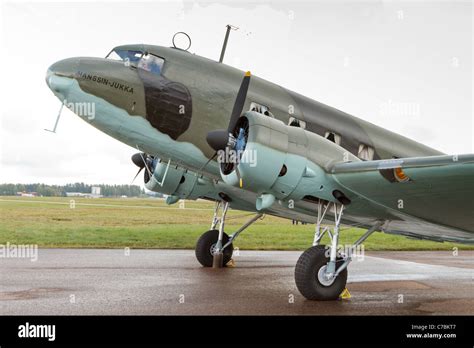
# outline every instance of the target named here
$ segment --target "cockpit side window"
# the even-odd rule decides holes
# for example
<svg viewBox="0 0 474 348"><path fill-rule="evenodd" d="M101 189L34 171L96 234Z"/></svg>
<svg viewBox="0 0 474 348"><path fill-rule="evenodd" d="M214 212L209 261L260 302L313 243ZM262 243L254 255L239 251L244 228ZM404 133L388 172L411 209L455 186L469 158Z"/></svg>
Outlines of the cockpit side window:
<svg viewBox="0 0 474 348"><path fill-rule="evenodd" d="M140 60L140 59L143 55L143 52L139 51L131 50L112 50L107 56L106 58L116 60L123 61L127 63L132 63L135 67Z"/></svg>
<svg viewBox="0 0 474 348"><path fill-rule="evenodd" d="M162 58L149 54L145 53L140 59L138 64L138 68L140 68L155 74L160 75L163 67L164 61Z"/></svg>
<svg viewBox="0 0 474 348"><path fill-rule="evenodd" d="M164 62L164 59L154 55L145 52L133 50L120 50L114 49L108 54L106 58L109 59L121 61L134 67L142 69L155 74L159 75L161 74Z"/></svg>

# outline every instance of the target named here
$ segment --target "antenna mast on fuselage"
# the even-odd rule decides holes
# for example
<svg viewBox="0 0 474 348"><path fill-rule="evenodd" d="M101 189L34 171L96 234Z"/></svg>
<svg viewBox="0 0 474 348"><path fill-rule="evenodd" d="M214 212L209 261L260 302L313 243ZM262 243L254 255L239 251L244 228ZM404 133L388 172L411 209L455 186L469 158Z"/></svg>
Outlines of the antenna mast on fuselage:
<svg viewBox="0 0 474 348"><path fill-rule="evenodd" d="M235 26L229 24L227 25L226 26L226 33L220 56L219 63L222 63L225 53L229 36L231 30L238 30L239 28Z"/></svg>

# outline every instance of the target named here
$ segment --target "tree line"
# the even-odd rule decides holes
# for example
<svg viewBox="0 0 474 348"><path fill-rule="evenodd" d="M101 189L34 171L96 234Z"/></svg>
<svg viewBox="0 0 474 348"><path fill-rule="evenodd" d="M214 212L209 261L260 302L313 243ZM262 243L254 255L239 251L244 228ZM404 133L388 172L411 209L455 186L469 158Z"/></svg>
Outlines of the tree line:
<svg viewBox="0 0 474 348"><path fill-rule="evenodd" d="M74 183L63 185L50 185L38 183L34 183L32 184L0 184L0 195L9 196L15 195L19 192L25 192L30 193L35 192L40 196L66 196L66 192L70 192L91 193L92 186L101 187L101 195L108 197L118 197L122 196L135 197L145 194L145 192L139 185L111 185L103 184L93 185L82 183Z"/></svg>

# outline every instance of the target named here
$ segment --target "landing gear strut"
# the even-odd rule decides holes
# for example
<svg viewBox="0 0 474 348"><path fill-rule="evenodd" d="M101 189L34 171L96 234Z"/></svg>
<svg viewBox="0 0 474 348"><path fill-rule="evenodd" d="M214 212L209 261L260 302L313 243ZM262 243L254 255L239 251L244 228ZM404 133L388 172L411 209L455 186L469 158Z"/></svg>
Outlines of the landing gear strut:
<svg viewBox="0 0 474 348"><path fill-rule="evenodd" d="M351 256L359 245L364 241L375 231L380 228L383 222L377 222L361 237L352 245L347 255L342 255L338 251L339 234L344 205L325 201L318 202L318 215L313 246L305 251L300 257L297 262L295 270L295 281L298 289L304 297L310 300L336 300L345 288L347 281L347 265L353 260ZM321 228L321 224L328 210L333 211L335 222L332 233L330 227ZM326 232L329 236L332 243L328 246L320 245L320 241Z"/></svg>
<svg viewBox="0 0 474 348"><path fill-rule="evenodd" d="M222 268L231 260L233 251L233 241L237 238L240 233L260 218L264 214L257 214L254 216L233 234L229 236L224 232L224 228L226 216L229 206L229 202L217 202L215 208L210 230L206 232L198 239L195 250L197 260L205 267ZM219 211L222 207L222 214L219 218ZM219 223L219 227L217 230L216 228Z"/></svg>

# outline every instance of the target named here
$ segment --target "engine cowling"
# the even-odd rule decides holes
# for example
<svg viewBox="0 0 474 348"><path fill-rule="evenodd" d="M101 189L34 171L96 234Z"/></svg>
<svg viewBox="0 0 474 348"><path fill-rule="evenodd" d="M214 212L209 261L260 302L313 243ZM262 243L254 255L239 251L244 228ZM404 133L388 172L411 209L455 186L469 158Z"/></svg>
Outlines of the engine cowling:
<svg viewBox="0 0 474 348"><path fill-rule="evenodd" d="M235 150L226 149L226 153L218 154L228 159L231 155L239 158L237 164L220 159L221 178L228 184L235 186L242 184L243 188L260 194L256 204L258 210L269 208L273 202L270 195L279 200L299 200L309 194L325 200L338 201L333 192L339 188L327 172L334 163L346 161L361 161L357 157L351 154L346 150L325 138L298 127L287 126L282 121L254 112L247 112L239 119L234 134L238 134L236 142Z"/></svg>
<svg viewBox="0 0 474 348"><path fill-rule="evenodd" d="M157 160L151 169L152 175L145 175L145 186L148 190L161 193L167 195L166 203L171 204L175 203L181 199L196 199L200 197L218 198L211 180L206 178L200 177L194 172L188 171L183 168L173 165L167 162Z"/></svg>

